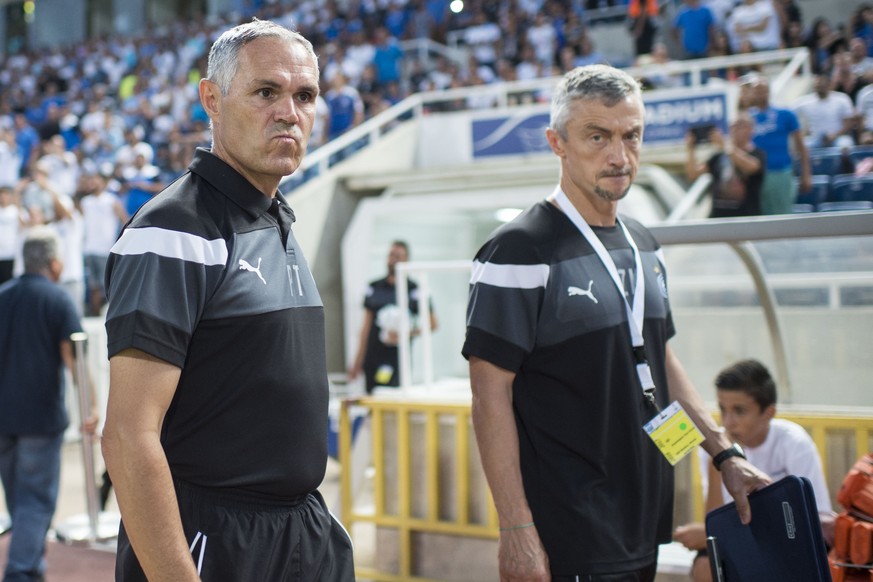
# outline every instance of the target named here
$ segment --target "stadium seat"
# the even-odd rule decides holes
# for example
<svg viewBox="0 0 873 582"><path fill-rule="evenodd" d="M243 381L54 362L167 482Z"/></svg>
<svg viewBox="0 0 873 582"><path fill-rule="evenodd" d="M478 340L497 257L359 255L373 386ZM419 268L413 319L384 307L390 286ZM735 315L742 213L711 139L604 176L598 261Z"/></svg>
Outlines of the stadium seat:
<svg viewBox="0 0 873 582"><path fill-rule="evenodd" d="M873 201L873 175L857 176L853 174L843 174L835 176L832 180L830 194L828 201L833 202Z"/></svg>
<svg viewBox="0 0 873 582"><path fill-rule="evenodd" d="M844 172L843 163L843 151L839 148L823 148L821 149L811 149L809 155L810 159L811 171L812 175L824 175L833 176Z"/></svg>
<svg viewBox="0 0 873 582"><path fill-rule="evenodd" d="M822 203L817 209L821 212L844 211L869 210L873 208L873 201L862 200L860 201L848 201L826 202Z"/></svg>
<svg viewBox="0 0 873 582"><path fill-rule="evenodd" d="M850 158L853 164L857 165L860 161L866 158L873 157L873 146L867 145L861 146L855 146L849 149L849 154Z"/></svg>
<svg viewBox="0 0 873 582"><path fill-rule="evenodd" d="M795 203L798 205L812 205L814 208L828 199L831 183L831 176L827 175L813 175L811 178L811 189L805 193L798 190L798 195ZM799 179L795 179L795 183L799 183Z"/></svg>

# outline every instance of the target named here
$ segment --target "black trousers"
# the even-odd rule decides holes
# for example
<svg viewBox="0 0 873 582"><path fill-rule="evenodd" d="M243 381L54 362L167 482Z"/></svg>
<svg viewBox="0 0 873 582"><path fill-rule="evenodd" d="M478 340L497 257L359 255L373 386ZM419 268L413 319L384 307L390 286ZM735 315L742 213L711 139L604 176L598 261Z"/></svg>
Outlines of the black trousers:
<svg viewBox="0 0 873 582"><path fill-rule="evenodd" d="M581 574L577 576L552 576L552 582L654 582L656 576L657 564L657 558L655 562L639 570L606 574Z"/></svg>
<svg viewBox="0 0 873 582"><path fill-rule="evenodd" d="M354 582L354 570L351 541L346 531L328 510L321 495L316 491L294 502L277 506L261 501L218 493L182 483L176 485L183 525L194 563L203 582L243 582L247 581L292 582ZM119 533L115 580L126 582L147 582L122 524Z"/></svg>

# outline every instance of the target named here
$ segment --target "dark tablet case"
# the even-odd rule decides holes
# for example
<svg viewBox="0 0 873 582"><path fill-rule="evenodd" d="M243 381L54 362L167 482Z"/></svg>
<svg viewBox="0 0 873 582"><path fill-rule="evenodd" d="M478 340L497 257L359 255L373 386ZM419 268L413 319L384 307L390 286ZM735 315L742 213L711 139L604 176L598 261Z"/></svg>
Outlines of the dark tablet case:
<svg viewBox="0 0 873 582"><path fill-rule="evenodd" d="M717 565L721 567L721 578L713 578L727 582L760 582L777 581L808 582L832 581L815 500L810 482L805 478L790 475L749 495L753 521L748 526L741 524L734 501L707 514L706 521L707 536L713 537L718 556Z"/></svg>

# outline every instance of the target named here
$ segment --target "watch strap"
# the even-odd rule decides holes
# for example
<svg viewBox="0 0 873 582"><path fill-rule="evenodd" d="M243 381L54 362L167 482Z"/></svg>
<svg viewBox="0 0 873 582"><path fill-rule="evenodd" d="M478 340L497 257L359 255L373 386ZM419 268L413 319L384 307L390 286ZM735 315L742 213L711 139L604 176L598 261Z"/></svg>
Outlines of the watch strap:
<svg viewBox="0 0 873 582"><path fill-rule="evenodd" d="M712 461L715 468L720 471L721 466L723 462L730 458L735 457L746 459L746 457L742 449L738 444L734 443L732 446L720 452L713 457Z"/></svg>

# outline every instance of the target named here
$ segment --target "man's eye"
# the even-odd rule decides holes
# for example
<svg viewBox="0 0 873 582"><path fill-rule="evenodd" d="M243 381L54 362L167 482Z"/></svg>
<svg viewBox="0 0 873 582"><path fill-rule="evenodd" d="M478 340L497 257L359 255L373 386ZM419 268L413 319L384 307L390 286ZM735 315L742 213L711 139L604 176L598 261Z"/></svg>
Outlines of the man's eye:
<svg viewBox="0 0 873 582"><path fill-rule="evenodd" d="M313 101L314 98L313 98L312 94L308 93L300 93L298 96L298 100L302 101L303 102L309 102Z"/></svg>
<svg viewBox="0 0 873 582"><path fill-rule="evenodd" d="M264 98L268 98L273 96L273 90L268 88L263 88L258 91L258 95Z"/></svg>

